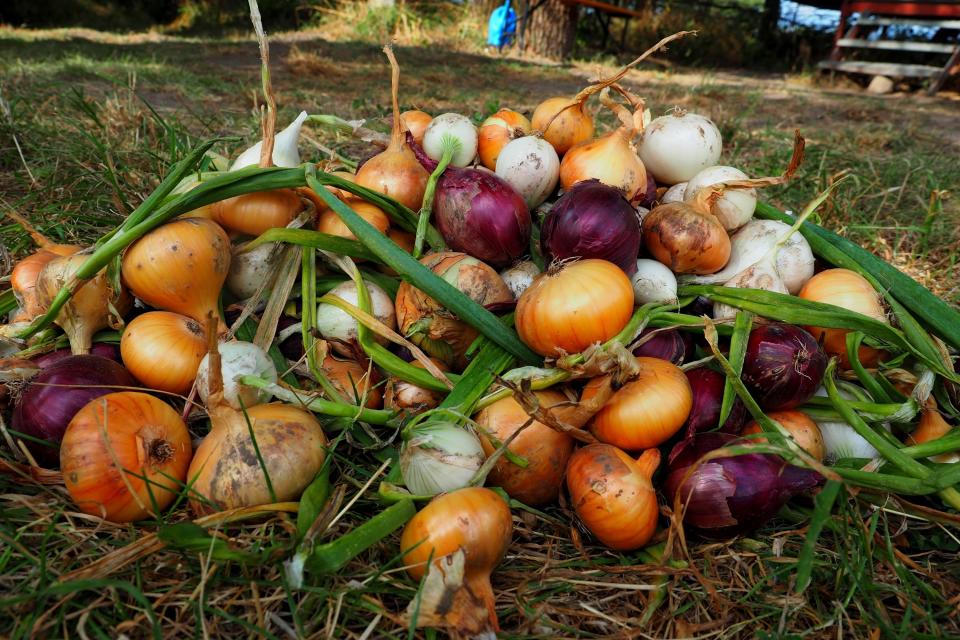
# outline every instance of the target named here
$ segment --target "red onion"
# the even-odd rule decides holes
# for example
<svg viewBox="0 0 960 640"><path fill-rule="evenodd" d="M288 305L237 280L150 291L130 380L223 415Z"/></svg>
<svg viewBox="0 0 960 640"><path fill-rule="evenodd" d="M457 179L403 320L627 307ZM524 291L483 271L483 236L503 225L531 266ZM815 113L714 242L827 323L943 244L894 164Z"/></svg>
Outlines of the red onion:
<svg viewBox="0 0 960 640"><path fill-rule="evenodd" d="M686 434L689 438L698 432L711 431L717 427L719 420L725 383L725 375L703 366L686 372L693 396L693 404L687 420ZM733 434L738 433L749 418L748 410L739 398L735 398L729 414L720 431Z"/></svg>
<svg viewBox="0 0 960 640"><path fill-rule="evenodd" d="M63 348L54 351L39 355L32 359L42 370L61 360L72 355L71 348ZM106 358L119 363L121 361L120 356L119 346L115 344L97 342L92 345L90 355L94 355Z"/></svg>
<svg viewBox="0 0 960 640"><path fill-rule="evenodd" d="M720 538L747 532L760 526L775 515L791 497L815 487L823 480L817 472L787 464L782 458L768 454L748 454L716 458L696 467L684 483L690 467L708 452L738 442L737 436L714 432L697 434L678 443L669 456L665 492L672 505L679 491L684 506L683 519L686 526L706 537Z"/></svg>
<svg viewBox="0 0 960 640"><path fill-rule="evenodd" d="M637 204L648 209L652 209L657 200L657 184L651 173L647 172L647 180L646 191L638 200Z"/></svg>
<svg viewBox="0 0 960 640"><path fill-rule="evenodd" d="M25 388L13 412L11 427L16 431L58 445L70 421L79 410L92 400L120 389L95 385L135 387L139 386L126 369L117 362L96 355L72 355L58 361L42 370ZM31 445L31 450L39 460L45 463L54 463L58 458L58 447L45 447L41 445Z"/></svg>
<svg viewBox="0 0 960 640"><path fill-rule="evenodd" d="M601 183L597 180L587 180L578 183L556 201L543 223L541 231L541 251L546 258L553 260L577 257L605 259L616 264L630 276L636 271L641 238L640 225L636 211L617 189Z"/></svg>
<svg viewBox="0 0 960 640"><path fill-rule="evenodd" d="M741 378L756 401L765 411L780 410L798 407L812 397L820 386L827 363L827 357L811 334L797 326L780 323L771 323L756 326L750 334Z"/></svg>
<svg viewBox="0 0 960 640"><path fill-rule="evenodd" d="M646 328L640 334L639 339L647 340L633 350L633 355L656 358L669 361L676 365L681 365L690 354L693 347L693 340L691 335L675 329L656 329Z"/></svg>

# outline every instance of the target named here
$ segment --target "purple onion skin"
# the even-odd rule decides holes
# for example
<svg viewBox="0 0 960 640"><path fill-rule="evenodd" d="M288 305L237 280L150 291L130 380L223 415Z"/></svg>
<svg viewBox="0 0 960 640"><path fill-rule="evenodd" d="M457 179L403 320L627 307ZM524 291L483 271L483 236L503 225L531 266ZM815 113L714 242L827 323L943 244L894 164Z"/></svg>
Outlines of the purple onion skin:
<svg viewBox="0 0 960 640"><path fill-rule="evenodd" d="M688 437L700 432L711 431L717 427L719 421L726 377L721 373L705 367L701 367L685 372L692 389L693 403L686 424L686 433ZM729 414L719 431L736 435L748 421L750 416L744 404L739 398L735 398Z"/></svg>
<svg viewBox="0 0 960 640"><path fill-rule="evenodd" d="M816 487L823 479L818 473L788 464L780 457L769 454L748 454L716 458L698 466L684 483L690 466L710 451L735 443L738 438L727 433L702 433L686 439L676 445L669 455L665 491L672 506L679 491L681 503L686 505L683 516L684 523L687 528L707 538L726 538L753 530L767 522L794 496Z"/></svg>
<svg viewBox="0 0 960 640"><path fill-rule="evenodd" d="M471 168L463 169L449 166L437 182L433 210L436 225L444 239L453 250L466 253L492 266L506 267L528 252L532 225L530 213L526 203L516 190L496 174Z"/></svg>
<svg viewBox="0 0 960 640"><path fill-rule="evenodd" d="M63 348L37 356L31 359L43 370L53 364L66 358L72 355L70 348ZM119 345L108 343L94 343L91 348L90 355L100 356L117 362L121 362Z"/></svg>
<svg viewBox="0 0 960 640"><path fill-rule="evenodd" d="M692 346L692 337L676 329L658 330L647 328L641 332L639 337L644 338L649 335L654 334L642 344L633 350L633 355L637 356L657 358L668 361L678 366L682 364L687 356L689 347Z"/></svg>
<svg viewBox="0 0 960 640"><path fill-rule="evenodd" d="M813 336L800 327L781 323L771 323L757 326L750 332L741 379L762 409L769 411L796 408L813 396L821 384L828 359Z"/></svg>
<svg viewBox="0 0 960 640"><path fill-rule="evenodd" d="M629 275L636 273L636 261L639 253L641 236L639 220L636 211L617 189L593 179L578 183L558 199L544 220L541 230L541 251L548 260L559 260L576 257L604 259L617 265Z"/></svg>
<svg viewBox="0 0 960 640"><path fill-rule="evenodd" d="M647 172L647 183L645 192L639 197L637 204L648 209L652 209L657 199L657 185L651 173Z"/></svg>
<svg viewBox="0 0 960 640"><path fill-rule="evenodd" d="M115 361L95 355L77 355L64 358L45 368L26 386L13 412L11 426L15 430L59 446L69 423L77 412L92 400L121 389L89 385L107 385L133 387L140 386L124 367ZM32 451L41 463L55 465L59 459L59 448L47 447L28 443Z"/></svg>

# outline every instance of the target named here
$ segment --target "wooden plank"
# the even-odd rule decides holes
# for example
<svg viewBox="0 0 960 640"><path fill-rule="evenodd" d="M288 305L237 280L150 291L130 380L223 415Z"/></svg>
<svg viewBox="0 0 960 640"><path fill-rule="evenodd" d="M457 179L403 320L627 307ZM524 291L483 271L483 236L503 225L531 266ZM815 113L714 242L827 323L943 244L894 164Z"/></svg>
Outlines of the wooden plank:
<svg viewBox="0 0 960 640"><path fill-rule="evenodd" d="M619 6L598 0L563 0L564 4L573 5L578 5L587 6L609 14L621 16L636 17L640 17L644 16L641 12L631 9Z"/></svg>
<svg viewBox="0 0 960 640"><path fill-rule="evenodd" d="M960 45L956 45L924 42L883 40L873 41L861 39L849 38L842 38L837 43L838 46L846 48L859 48L883 50L898 51L924 52L931 53L952 54Z"/></svg>
<svg viewBox="0 0 960 640"><path fill-rule="evenodd" d="M837 71L897 77L918 77L927 78L939 76L943 70L942 68L928 65L890 63L884 62L846 61L826 60L819 63L819 68Z"/></svg>
<svg viewBox="0 0 960 640"><path fill-rule="evenodd" d="M875 0L853 0L847 3L851 12L864 12L900 16L915 16L949 18L960 18L960 3L941 2L929 3L907 1L907 2Z"/></svg>
<svg viewBox="0 0 960 640"><path fill-rule="evenodd" d="M958 47L946 64L939 75L933 80L928 88L928 94L933 95L937 92L949 76L960 71L956 68L960 63L960 47Z"/></svg>
<svg viewBox="0 0 960 640"><path fill-rule="evenodd" d="M857 24L863 26L898 26L898 25L956 29L960 29L960 20L944 20L913 18L902 18L871 16L858 18Z"/></svg>

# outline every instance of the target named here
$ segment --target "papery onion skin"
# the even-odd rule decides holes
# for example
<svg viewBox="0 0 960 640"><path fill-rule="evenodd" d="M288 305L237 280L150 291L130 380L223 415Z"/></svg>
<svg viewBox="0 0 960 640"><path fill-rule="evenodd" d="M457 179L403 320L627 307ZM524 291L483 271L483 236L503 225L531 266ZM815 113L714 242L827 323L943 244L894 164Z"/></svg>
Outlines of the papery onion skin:
<svg viewBox="0 0 960 640"><path fill-rule="evenodd" d="M566 481L572 505L580 519L599 541L613 550L633 550L644 546L654 535L659 513L655 491L650 480L661 460L658 449L648 449L635 461L622 450L608 444L590 444L576 451L570 459L566 475Z"/></svg>
<svg viewBox="0 0 960 640"><path fill-rule="evenodd" d="M285 227L303 210L303 203L296 191L289 189L280 189L243 194L214 203L211 207L213 219L226 229L252 236L257 236L272 228Z"/></svg>
<svg viewBox="0 0 960 640"><path fill-rule="evenodd" d="M468 486L487 458L478 436L471 429L451 422L436 421L418 424L404 441L399 454L399 465L405 486L413 495L434 495L454 491Z"/></svg>
<svg viewBox="0 0 960 640"><path fill-rule="evenodd" d="M61 441L70 421L79 410L93 400L109 393L118 391L123 387L135 387L140 386L126 369L117 362L96 355L70 355L47 366L27 384L13 410L11 422L12 429L56 445ZM58 447L27 444L38 461L53 465L58 458Z"/></svg>
<svg viewBox="0 0 960 640"><path fill-rule="evenodd" d="M723 191L710 205L710 211L720 222L728 232L733 232L746 224L751 220L756 207L757 199L756 189L735 189L731 188ZM692 202L701 190L710 186L722 182L746 180L750 178L743 172L733 167L719 165L705 168L690 179L684 192L684 201Z"/></svg>
<svg viewBox="0 0 960 640"><path fill-rule="evenodd" d="M801 411L788 410L782 411L768 412L767 417L779 423L787 430L798 445L819 462L823 462L826 453L823 438L818 425L806 414ZM741 436L755 436L764 432L755 420L742 429ZM768 437L752 437L749 441L757 443L768 443Z"/></svg>
<svg viewBox="0 0 960 640"><path fill-rule="evenodd" d="M799 327L782 323L769 323L756 326L750 331L741 378L762 409L771 411L797 408L812 397L820 386L827 364L827 358L813 337Z"/></svg>
<svg viewBox="0 0 960 640"><path fill-rule="evenodd" d="M272 395L267 391L242 385L238 380L242 375L254 375L265 378L272 382L277 382L278 376L274 363L262 348L249 342L237 341L219 343L218 349L222 359L223 383L223 393L226 403L236 410L253 406L267 401ZM198 366L196 381L199 394L205 405L209 399L208 391L209 355L205 355Z"/></svg>
<svg viewBox="0 0 960 640"><path fill-rule="evenodd" d="M64 435L60 453L61 468L66 488L81 511L114 522L130 522L158 514L173 501L186 478L192 451L191 440L185 424L175 410L155 397L139 392L109 393L86 404L72 419Z"/></svg>
<svg viewBox="0 0 960 640"><path fill-rule="evenodd" d="M188 393L196 377L199 365L206 352L206 342L202 325L191 318L170 312L151 311L134 318L126 327L121 338L121 353L124 364L135 377L148 388L181 395Z"/></svg>
<svg viewBox="0 0 960 640"><path fill-rule="evenodd" d="M626 274L631 275L636 271L641 237L641 228L634 209L618 190L595 180L587 180L576 184L573 188L558 199L543 222L541 230L541 251L546 259L559 260L577 257L582 258L597 258L609 261L619 266Z"/></svg>
<svg viewBox="0 0 960 640"><path fill-rule="evenodd" d="M822 477L813 471L787 464L782 458L767 454L741 454L709 460L691 471L690 467L710 451L733 444L748 444L747 440L723 433L700 433L679 443L671 451L668 461L668 472L665 482L665 492L672 506L679 492L685 527L706 537L724 538L751 531L762 525L774 516L790 498L815 487L822 481Z"/></svg>
<svg viewBox="0 0 960 640"><path fill-rule="evenodd" d="M542 132L542 137L552 145L560 157L576 144L590 140L594 133L594 125L593 118L584 109L582 103L575 106L570 98L564 97L553 97L544 101L536 108L531 119L533 129ZM561 111L560 115L553 119Z"/></svg>
<svg viewBox="0 0 960 640"><path fill-rule="evenodd" d="M440 404L445 394L420 387L401 379L394 377L390 377L384 387L383 394L383 404L385 408L416 414L435 407ZM447 368L441 361L431 358L434 364L442 371L447 372ZM412 367L425 368L421 361L415 360L409 363Z"/></svg>
<svg viewBox="0 0 960 640"><path fill-rule="evenodd" d="M693 404L687 420L686 435L691 436L697 432L711 431L717 428L719 421L726 377L722 374L706 367L699 367L685 372L692 390ZM728 417L719 430L726 433L737 434L749 418L749 413L739 397L735 397Z"/></svg>
<svg viewBox="0 0 960 640"><path fill-rule="evenodd" d="M348 403L358 405L363 401L365 408L378 409L383 406L383 391L379 384L379 375L376 369L365 366L354 360L339 360L328 354L320 366L336 389Z"/></svg>
<svg viewBox="0 0 960 640"><path fill-rule="evenodd" d="M516 465L504 456L499 459L487 478L488 485L501 487L513 498L530 506L539 506L551 503L557 500L568 460L573 452L574 440L568 435L560 432L534 419L508 446L509 451L525 459L527 467ZM498 448L485 434L484 429L502 443L530 420L530 416L513 397L505 397L483 409L473 418L483 428L480 432L482 446L488 457ZM569 402L561 392L547 390L536 394L541 407L547 409Z"/></svg>
<svg viewBox="0 0 960 640"><path fill-rule="evenodd" d="M492 171L496 169L498 158L502 150L510 141L529 134L531 129L531 123L526 117L515 111L508 109L500 109L482 123L478 133L478 156L481 164Z"/></svg>
<svg viewBox="0 0 960 640"><path fill-rule="evenodd" d="M74 254L83 248L79 246L50 244L45 246L28 256L17 262L10 274L10 283L15 297L21 309L21 313L13 318L10 322L29 321L45 312L46 308L39 298L37 290L37 280L44 267L51 261L59 257Z"/></svg>
<svg viewBox="0 0 960 640"><path fill-rule="evenodd" d="M646 167L661 184L670 185L688 181L702 169L717 164L722 150L722 137L715 124L706 117L691 113L680 113L657 117L646 127L638 144L638 155Z"/></svg>
<svg viewBox="0 0 960 640"><path fill-rule="evenodd" d="M532 261L528 260L516 263L512 266L500 272L502 278L516 299L519 298L522 293L531 285L533 281L541 272L540 268Z"/></svg>
<svg viewBox="0 0 960 640"><path fill-rule="evenodd" d="M609 340L625 327L633 312L633 290L630 280L618 266L605 260L589 259L558 266L539 276L521 296L516 306L515 323L520 339L539 355L555 357L580 352L592 344Z"/></svg>
<svg viewBox="0 0 960 640"><path fill-rule="evenodd" d="M730 239L723 227L712 214L702 212L685 202L668 204L658 206L645 216L642 225L643 244L653 257L670 268L675 273L709 274L721 270L729 259L731 248Z"/></svg>
<svg viewBox="0 0 960 640"><path fill-rule="evenodd" d="M658 204L667 204L684 201L684 195L687 184L687 182L681 182L669 187L660 198Z"/></svg>

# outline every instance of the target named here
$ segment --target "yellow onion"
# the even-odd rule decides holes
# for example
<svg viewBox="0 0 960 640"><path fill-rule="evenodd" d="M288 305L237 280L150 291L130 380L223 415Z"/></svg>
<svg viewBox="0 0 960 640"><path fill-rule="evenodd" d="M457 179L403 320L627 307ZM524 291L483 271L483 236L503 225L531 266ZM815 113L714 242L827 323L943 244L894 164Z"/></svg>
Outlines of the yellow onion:
<svg viewBox="0 0 960 640"><path fill-rule="evenodd" d="M291 189L270 190L240 195L215 203L211 207L212 218L225 229L253 236L257 236L272 228L285 227L303 210L304 206L299 194Z"/></svg>
<svg viewBox="0 0 960 640"><path fill-rule="evenodd" d="M370 369L353 360L339 360L328 354L320 366L338 392L349 404L359 404L363 401L365 408L378 409L383 406L383 391L378 383L379 379L376 369Z"/></svg>
<svg viewBox="0 0 960 640"><path fill-rule="evenodd" d="M138 316L129 323L122 334L120 347L123 364L137 380L149 388L183 395L189 392L206 351L206 343L202 326L192 318L165 311L151 311Z"/></svg>
<svg viewBox="0 0 960 640"><path fill-rule="evenodd" d="M931 401L931 406L926 407L922 410L920 420L916 429L906 439L906 445L917 445L936 440L949 434L954 429L944 419L937 409L935 402ZM960 462L960 453L951 452L929 457L931 461L944 464L956 463Z"/></svg>
<svg viewBox="0 0 960 640"><path fill-rule="evenodd" d="M824 441L819 427L809 416L801 411L793 410L768 412L767 416L785 428L800 447L820 462L824 460L826 453ZM764 431L755 420L742 429L741 435L753 435L760 434ZM766 437L753 437L749 441L759 443L769 442Z"/></svg>
<svg viewBox="0 0 960 640"><path fill-rule="evenodd" d="M657 206L644 217L641 227L643 242L651 256L678 274L707 274L716 272L723 268L729 259L731 251L731 242L727 232L716 218L697 201L691 202L676 202Z"/></svg>
<svg viewBox="0 0 960 640"><path fill-rule="evenodd" d="M497 160L502 149L511 141L528 134L531 129L531 123L526 117L515 111L508 109L500 109L482 123L478 133L478 156L482 165L492 171L496 170Z"/></svg>
<svg viewBox="0 0 960 640"><path fill-rule="evenodd" d="M590 140L594 133L594 126L593 117L584 109L585 97L578 96L572 99L564 97L556 97L550 98L541 103L535 110L531 121L533 129L542 132L542 137L549 142L560 156L577 144Z"/></svg>
<svg viewBox="0 0 960 640"><path fill-rule="evenodd" d="M424 133L432 118L429 114L419 110L410 110L403 112L400 116L407 130L411 135L415 142L422 145Z"/></svg>
<svg viewBox="0 0 960 640"><path fill-rule="evenodd" d="M82 247L70 245L54 245L50 244L19 261L14 267L10 275L11 288L20 307L20 313L12 318L12 322L22 322L29 321L45 312L45 306L40 300L37 290L37 281L41 272L46 265L57 257L71 255L79 251Z"/></svg>
<svg viewBox="0 0 960 640"><path fill-rule="evenodd" d="M389 217L380 209L374 205L359 198L348 198L344 201L354 212L381 232L386 234L390 226ZM327 209L320 214L317 230L324 233L354 240L355 236L332 209Z"/></svg>

